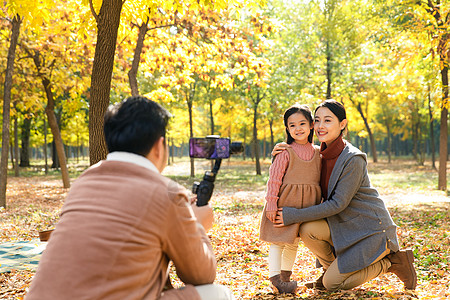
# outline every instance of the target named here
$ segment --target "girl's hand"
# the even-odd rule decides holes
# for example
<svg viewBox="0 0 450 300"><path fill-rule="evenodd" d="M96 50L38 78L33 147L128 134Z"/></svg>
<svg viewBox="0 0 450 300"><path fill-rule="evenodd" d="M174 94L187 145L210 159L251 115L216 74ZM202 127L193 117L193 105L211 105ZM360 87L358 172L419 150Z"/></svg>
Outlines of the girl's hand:
<svg viewBox="0 0 450 300"><path fill-rule="evenodd" d="M278 208L278 209L275 219L274 223L274 227L281 227L285 226L283 221L283 217L282 212L283 208Z"/></svg>
<svg viewBox="0 0 450 300"><path fill-rule="evenodd" d="M283 142L275 145L274 148L271 153L274 158L277 154L278 154L290 147L291 147L290 145L284 142Z"/></svg>
<svg viewBox="0 0 450 300"><path fill-rule="evenodd" d="M266 211L266 216L271 222L275 222L275 218L277 214L277 211Z"/></svg>

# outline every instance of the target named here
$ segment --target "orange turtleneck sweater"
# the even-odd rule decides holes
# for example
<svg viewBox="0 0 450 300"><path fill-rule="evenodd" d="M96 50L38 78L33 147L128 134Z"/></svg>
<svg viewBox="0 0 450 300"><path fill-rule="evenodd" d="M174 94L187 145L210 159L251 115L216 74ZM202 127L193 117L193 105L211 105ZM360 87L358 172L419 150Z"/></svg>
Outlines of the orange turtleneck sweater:
<svg viewBox="0 0 450 300"><path fill-rule="evenodd" d="M328 185L331 174L337 159L346 145L344 140L343 140L341 135L327 147L328 146L324 143L321 144L320 153L322 156L322 162L320 184L323 198L326 200L328 199Z"/></svg>

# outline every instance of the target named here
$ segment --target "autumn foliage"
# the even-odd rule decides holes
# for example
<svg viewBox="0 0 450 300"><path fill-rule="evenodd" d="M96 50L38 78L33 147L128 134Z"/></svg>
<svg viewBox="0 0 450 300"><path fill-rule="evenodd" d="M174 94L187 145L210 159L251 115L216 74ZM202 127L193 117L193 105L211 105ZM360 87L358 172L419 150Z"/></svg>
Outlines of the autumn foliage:
<svg viewBox="0 0 450 300"><path fill-rule="evenodd" d="M40 152L44 145L54 142L63 166L63 145L89 149L92 163L106 155L102 139L102 114L108 104L117 102L134 93L156 98L175 115L169 135L173 146L182 146L191 135L219 134L243 141L250 147L251 156L255 158L256 174L262 173L258 161L269 152L260 149L283 139L283 126L279 121L282 111L294 102L307 103L313 107L325 98L332 97L346 105L350 122L350 140L376 160L378 155L385 154L389 156L410 155L421 165L429 156L440 175L437 188L446 189L446 157L437 153L447 153L448 78L447 69L448 37L447 33L449 5L440 1L353 1L329 0L318 3L313 1L181 1L125 1L118 6L111 0L59 1L40 1L31 5L26 1L8 0L3 4L0 14L0 53L0 63L5 66L13 16L18 15L22 20L12 85L11 119L19 128L10 128L8 135L26 139L28 128L20 129L30 119L36 129L28 143ZM102 7L116 7L114 16L101 13ZM11 140L11 147L18 148L21 143ZM64 183L67 187L67 175L62 165ZM108 27L113 18L116 28Z"/></svg>

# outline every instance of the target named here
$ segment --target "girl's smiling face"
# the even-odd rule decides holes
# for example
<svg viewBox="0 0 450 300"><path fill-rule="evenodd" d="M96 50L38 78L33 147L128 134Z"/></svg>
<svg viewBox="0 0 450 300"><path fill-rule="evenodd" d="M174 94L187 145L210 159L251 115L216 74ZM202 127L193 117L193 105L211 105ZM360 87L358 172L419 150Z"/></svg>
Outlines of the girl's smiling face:
<svg viewBox="0 0 450 300"><path fill-rule="evenodd" d="M337 116L329 109L325 107L321 107L317 109L315 114L314 125L315 132L317 137L319 141L324 143L328 145L338 138L341 134L341 132L347 124L347 120L345 119L340 122Z"/></svg>
<svg viewBox="0 0 450 300"><path fill-rule="evenodd" d="M304 144L308 143L308 137L313 127L313 124L309 122L305 116L301 113L295 113L290 116L289 117L287 121L287 128L289 132L289 133L296 143L300 144Z"/></svg>

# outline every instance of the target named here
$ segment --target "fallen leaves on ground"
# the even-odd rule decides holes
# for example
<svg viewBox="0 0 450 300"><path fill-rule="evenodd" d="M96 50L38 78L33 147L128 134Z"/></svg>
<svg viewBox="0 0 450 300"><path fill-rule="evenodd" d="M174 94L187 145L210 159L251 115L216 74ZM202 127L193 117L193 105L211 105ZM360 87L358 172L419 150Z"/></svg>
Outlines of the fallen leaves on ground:
<svg viewBox="0 0 450 300"><path fill-rule="evenodd" d="M418 285L415 292L405 291L400 280L394 274L385 274L353 290L334 292L317 291L300 287L296 295L274 295L269 285L267 258L269 244L259 241L259 223L265 194L259 188L254 190L236 190L232 192L216 189L214 198L211 203L215 212L215 225L209 232L218 263L216 283L228 286L232 291L236 299L415 299L443 299L450 298L450 275L449 271L450 249L450 226L449 203L387 203L395 222L400 226L398 232L401 248L412 248L416 259L415 263L418 275ZM0 211L2 232L0 241L29 240L37 237L37 231L50 228L56 223L67 190L60 187L60 180L48 180L44 178L10 178L8 184L8 209ZM14 271L6 274L0 274L0 299L23 299L34 273L30 271ZM315 280L321 273L321 269L315 269L314 256L300 243L292 277L301 285L307 281ZM172 269L171 276L175 288L182 285Z"/></svg>

